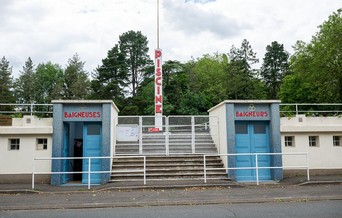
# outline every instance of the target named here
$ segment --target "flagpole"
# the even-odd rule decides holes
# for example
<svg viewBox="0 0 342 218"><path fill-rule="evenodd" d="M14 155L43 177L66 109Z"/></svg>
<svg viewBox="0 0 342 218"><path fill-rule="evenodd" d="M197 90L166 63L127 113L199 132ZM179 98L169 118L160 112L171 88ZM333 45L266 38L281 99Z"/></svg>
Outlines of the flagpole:
<svg viewBox="0 0 342 218"><path fill-rule="evenodd" d="M157 49L159 49L159 0L157 0Z"/></svg>
<svg viewBox="0 0 342 218"><path fill-rule="evenodd" d="M157 47L155 50L155 78L154 83L155 95L154 99L155 105L155 128L152 130L158 132L163 130L163 122L162 118L163 114L163 100L162 79L162 51L159 47L160 40L159 37L159 0L157 0Z"/></svg>

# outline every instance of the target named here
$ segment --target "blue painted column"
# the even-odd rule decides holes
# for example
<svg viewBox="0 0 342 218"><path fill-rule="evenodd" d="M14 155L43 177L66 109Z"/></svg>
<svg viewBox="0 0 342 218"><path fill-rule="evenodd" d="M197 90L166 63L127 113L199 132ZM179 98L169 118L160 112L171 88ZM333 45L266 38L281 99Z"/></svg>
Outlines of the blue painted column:
<svg viewBox="0 0 342 218"><path fill-rule="evenodd" d="M111 133L111 118L112 120L111 113L111 104L103 104L102 107L103 118L102 121L102 156L106 157L111 156L110 152L111 140L110 141ZM112 169L110 169L111 163L110 164L111 159L103 159L102 162L102 171L108 171ZM105 173L103 174L102 175L102 184L106 183L109 181L110 177L110 173Z"/></svg>
<svg viewBox="0 0 342 218"><path fill-rule="evenodd" d="M61 104L54 104L53 109L53 127L52 148L52 157L61 157L62 155L63 143L63 112L62 114L63 109L63 105ZM62 161L60 160L52 160L52 164L51 169L52 172L61 172L62 170ZM61 178L62 178L60 174L52 174L51 177L51 185L61 185Z"/></svg>
<svg viewBox="0 0 342 218"><path fill-rule="evenodd" d="M280 118L279 103L274 103L270 105L271 111L270 128L271 132L270 136L271 144L271 153L280 153L282 152L281 145L280 122ZM271 171L272 177L272 179L278 181L282 179L283 179L283 170L281 169L274 169ZM282 165L282 156L280 155L276 155L271 158L271 166L276 167L281 167Z"/></svg>
<svg viewBox="0 0 342 218"><path fill-rule="evenodd" d="M227 133L227 147L228 145L227 153L230 154L234 154L236 153L235 146L235 123L234 112L235 110L234 105L233 103L230 103L226 104L226 114L227 120L226 125L227 125L226 129ZM234 156L227 156L228 160L228 167L231 168L235 168L236 166L236 157ZM236 170L228 170L228 174L231 179L235 180L236 178Z"/></svg>

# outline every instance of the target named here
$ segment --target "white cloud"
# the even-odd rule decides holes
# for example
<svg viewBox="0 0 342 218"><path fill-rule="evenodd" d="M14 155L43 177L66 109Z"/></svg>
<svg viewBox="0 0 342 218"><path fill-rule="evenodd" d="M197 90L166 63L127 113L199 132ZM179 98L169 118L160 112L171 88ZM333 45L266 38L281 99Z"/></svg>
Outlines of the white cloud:
<svg viewBox="0 0 342 218"><path fill-rule="evenodd" d="M65 66L69 59L77 52L85 63L86 71L91 71L101 64L101 60L106 57L107 53L118 41L119 35L130 30L140 31L148 37L151 57L156 45L156 0L55 0L2 0L0 10L0 57L5 56L13 67L13 72L16 76L29 56L35 64L50 61ZM206 53L223 52L227 53L232 45L239 47L243 39L247 39L261 60L265 51L265 47L273 41L283 43L286 49L291 52L291 47L298 40L309 41L314 34L318 31L317 26L327 19L329 15L340 7L340 0L277 0L160 0L160 45L164 52L164 60L175 60L186 61L193 57L199 57Z"/></svg>

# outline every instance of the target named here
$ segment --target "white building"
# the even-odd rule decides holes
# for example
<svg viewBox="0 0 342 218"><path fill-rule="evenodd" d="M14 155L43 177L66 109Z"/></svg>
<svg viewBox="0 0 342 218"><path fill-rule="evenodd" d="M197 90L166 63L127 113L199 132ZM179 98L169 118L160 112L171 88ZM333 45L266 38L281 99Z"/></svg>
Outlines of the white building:
<svg viewBox="0 0 342 218"><path fill-rule="evenodd" d="M20 181L25 182L30 181L32 172L33 160L34 157L51 157L52 153L52 135L53 131L52 122L52 118L38 118L34 116L25 116L22 118L12 118L12 122L11 126L0 126L0 182L6 182L14 180L20 182ZM51 161L46 161L38 166L37 165L39 172L51 172ZM50 174L43 176L38 176L37 181L43 180L44 181L49 181Z"/></svg>
<svg viewBox="0 0 342 218"><path fill-rule="evenodd" d="M280 118L280 126L281 152L285 154L296 153L305 153L308 157L308 163L305 155L283 155L282 160L282 165L284 168L284 176L291 174L305 173L304 169L298 170L297 166L304 166L309 163L311 174L321 174L342 173L342 117L337 116L331 117L307 117L304 115L298 115L293 117L284 117ZM9 181L24 182L31 181L33 162L34 157L53 157L54 135L54 122L53 118L39 118L35 116L25 116L22 118L12 118L11 125L0 125L0 182L11 182ZM220 153L227 153L229 144L225 135L224 127L228 119L228 115L223 107L217 107L217 113L225 117L219 120L220 125L219 134L220 138L214 143L221 145ZM100 108L87 106L80 102L79 106L77 102L67 102L66 109L61 108L60 113L65 113L71 104L70 108L75 109L86 110L90 109L102 112L106 110ZM38 172L52 172L53 163L49 160L35 161L35 170ZM108 138L108 151L113 152L112 146L115 146L116 131L114 126L107 132ZM112 123L117 115L117 108L109 102L87 102L93 104L95 103L108 104L108 113ZM42 175L36 176L36 182L51 182L51 174ZM272 121L274 115L267 117L271 131L276 131L278 124L272 127ZM261 104L260 109L271 115L273 110L271 105L271 109ZM242 103L251 103L247 102L238 101L238 106L234 106L239 110L245 110ZM75 132L79 124L74 120ZM107 126L116 125L109 122ZM105 120L108 115L104 115L103 120ZM63 105L65 102L56 102ZM225 166L229 164L224 160ZM267 104L273 104L270 100ZM255 106L259 107L258 102ZM58 122L62 121L61 117ZM240 123L240 120L235 121Z"/></svg>
<svg viewBox="0 0 342 218"><path fill-rule="evenodd" d="M342 117L338 116L332 117L307 117L304 115L298 115L294 117L282 117L280 127L281 134L282 150L284 153L303 152L308 154L309 164L312 173L318 174L337 173L342 173ZM283 156L283 165L286 166L305 165L306 161L304 156L300 157L296 156Z"/></svg>

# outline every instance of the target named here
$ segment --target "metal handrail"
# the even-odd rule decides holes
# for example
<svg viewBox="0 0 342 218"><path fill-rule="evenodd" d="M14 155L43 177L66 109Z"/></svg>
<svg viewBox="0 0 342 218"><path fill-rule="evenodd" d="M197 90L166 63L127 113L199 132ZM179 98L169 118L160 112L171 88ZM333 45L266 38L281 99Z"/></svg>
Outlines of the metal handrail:
<svg viewBox="0 0 342 218"><path fill-rule="evenodd" d="M44 113L51 114L53 113L52 106L53 108L53 104L46 104L28 103L21 103L17 104L9 103L0 103L0 107L3 106L11 106L15 108L17 108L12 111L0 111L0 113L9 114L19 113L23 113L30 114L32 117L33 113ZM46 110L40 111L34 110L36 109L34 108L39 106L45 106L49 108L51 107L51 110ZM23 110L23 107L26 107L27 111Z"/></svg>
<svg viewBox="0 0 342 218"><path fill-rule="evenodd" d="M120 172L143 172L143 182L145 186L146 184L146 156L109 156L105 157L101 156L102 157L36 157L33 159L32 170L32 184L31 188L34 189L35 187L35 175L42 174L73 174L77 173L82 174L84 173L88 175L88 181L87 185L89 190L91 188L90 177L91 173L92 174L113 173L118 171L113 170L105 171L92 171L91 168L91 160L94 159L110 159L111 161L115 158L143 158L143 170L120 170ZM88 161L88 170L86 171L79 171L47 172L36 172L36 168L35 161L54 160L75 160L77 159L87 159Z"/></svg>
<svg viewBox="0 0 342 218"><path fill-rule="evenodd" d="M294 110L280 110L281 113L294 113L297 115L300 113L312 112L321 113L342 113L342 109L341 108L336 110L300 110L299 107L302 106L342 106L342 103L280 103L280 106L295 106ZM47 104L49 103L44 104L32 103L0 103L0 106L11 106L18 109L19 110L7 111L0 111L0 113L12 114L15 113L28 113L32 115L34 113L45 113L52 114L54 110L40 111L36 111L34 110L35 106L42 106L53 107L53 104ZM23 111L19 109L21 107L26 107L31 109L28 111ZM168 116L171 117L188 117L185 115L181 115L179 116ZM195 117L204 117L208 115L206 115L198 115ZM119 116L122 117L140 117L138 116ZM151 115L152 116L144 116L147 117L155 117Z"/></svg>
<svg viewBox="0 0 342 218"><path fill-rule="evenodd" d="M301 113L342 113L342 103L281 103L280 106L293 106L295 107L294 110L280 110L280 113L294 113L297 115ZM339 107L336 109L330 110L332 109L326 110L311 109L309 110L300 110L300 106L330 106Z"/></svg>
<svg viewBox="0 0 342 218"><path fill-rule="evenodd" d="M196 116L190 116L182 115L180 116L162 116L165 122L160 132L149 132L145 131L148 127L152 128L155 127L152 123L144 124L144 118L152 118L155 116L120 116L115 119L119 120L121 118L125 119L126 118L131 121L135 121L132 123L125 123L124 120L120 122L116 122L118 126L123 125L123 126L130 125L138 125L138 133L139 133L137 141L139 149L139 154L147 154L143 152L143 147L147 145L153 145L151 144L143 143L143 136L150 136L163 134L165 147L165 152L159 154L170 155L170 135L176 134L179 135L191 135L190 142L188 143L181 143L178 145L189 145L190 144L191 154L196 154L196 143L196 136L206 135L198 131L196 127L201 127L211 129L210 133L212 137L218 137L219 132L218 119L216 121L216 123L210 125L208 121L200 123L196 123L196 118L208 118L208 120L212 118L218 118L215 116L202 115ZM184 124L170 124L170 119L176 119L178 118L188 118ZM189 132L183 134L176 131L171 128L176 128L178 127L184 127L188 128ZM219 141L218 139L214 140L213 138L214 143ZM218 145L215 146L219 149Z"/></svg>
<svg viewBox="0 0 342 218"><path fill-rule="evenodd" d="M310 181L309 162L308 153L302 152L294 152L292 153L246 153L226 154L217 154L220 156L228 156L226 157L233 156L255 156L255 166L253 167L235 167L215 168L207 168L206 165L206 157L213 156L217 156L215 155L203 155L204 175L204 183L208 182L207 181L207 170L215 170L219 169L230 170L256 170L256 184L259 185L259 169L274 169L295 168L305 168L307 171L307 180ZM258 164L258 156L262 156L263 155L282 155L280 156L287 155L304 155L306 158L306 165L302 166L291 166L285 167L287 166L271 167L259 167Z"/></svg>

